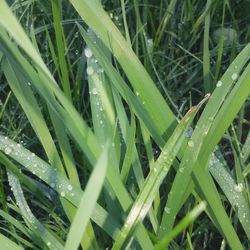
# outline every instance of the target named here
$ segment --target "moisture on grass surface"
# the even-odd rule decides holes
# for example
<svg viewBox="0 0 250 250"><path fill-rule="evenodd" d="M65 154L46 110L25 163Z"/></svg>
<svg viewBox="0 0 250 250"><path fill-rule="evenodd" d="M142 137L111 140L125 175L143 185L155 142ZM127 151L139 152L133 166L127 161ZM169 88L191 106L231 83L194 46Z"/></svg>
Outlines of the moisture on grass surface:
<svg viewBox="0 0 250 250"><path fill-rule="evenodd" d="M241 250L250 248L250 194L249 190L250 156L250 31L250 2L246 0L199 1L153 0L138 1L108 0L53 0L49 1L13 0L1 0L0 5L0 231L0 248L5 250L28 249L146 249L226 249Z"/></svg>

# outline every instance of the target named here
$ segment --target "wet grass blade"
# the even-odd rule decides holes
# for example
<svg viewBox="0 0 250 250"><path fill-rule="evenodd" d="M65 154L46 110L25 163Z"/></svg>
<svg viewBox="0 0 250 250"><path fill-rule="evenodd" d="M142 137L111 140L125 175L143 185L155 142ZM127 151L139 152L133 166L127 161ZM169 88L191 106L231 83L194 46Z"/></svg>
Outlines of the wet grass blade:
<svg viewBox="0 0 250 250"><path fill-rule="evenodd" d="M166 176L180 148L185 137L185 133L187 129L190 125L201 104L205 102L207 98L205 98L197 107L193 107L186 115L177 127L173 134L168 141L164 147L161 154L155 163L154 168L150 172L145 182L141 191L132 207L121 231L113 247L114 250L122 248L125 243L128 245L133 238L133 234L136 228L143 220L148 212L162 182Z"/></svg>
<svg viewBox="0 0 250 250"><path fill-rule="evenodd" d="M63 249L63 245L45 228L33 214L30 209L25 198L19 181L15 176L14 174L9 171L8 172L8 179L17 203L23 217L26 223L39 238L39 239L43 241L46 246L50 249L59 249L57 250Z"/></svg>
<svg viewBox="0 0 250 250"><path fill-rule="evenodd" d="M87 225L96 203L104 182L107 168L108 164L109 149L110 145L106 145L89 179L88 183L84 192L81 198L76 214L72 223L68 234L66 243L65 250L77 250Z"/></svg>
<svg viewBox="0 0 250 250"><path fill-rule="evenodd" d="M166 247L172 239L173 239L180 233L192 222L204 211L206 207L206 203L204 202L202 202L198 205L181 220L168 235L167 235L158 243L157 244L154 249L157 250L161 250L166 248Z"/></svg>
<svg viewBox="0 0 250 250"><path fill-rule="evenodd" d="M0 150L6 153L10 157L17 161L33 174L35 175L46 183L60 195L64 199L66 199L70 202L76 207L78 207L80 200L82 196L82 192L80 188L72 185L68 180L68 179L61 174L54 168L49 165L34 154L29 151L19 144L7 138L0 135ZM112 237L115 238L120 224L115 221L101 206L97 205L95 208L91 217L94 222L98 225ZM0 155L0 159L6 166L8 169L9 162L5 155L1 153Z"/></svg>

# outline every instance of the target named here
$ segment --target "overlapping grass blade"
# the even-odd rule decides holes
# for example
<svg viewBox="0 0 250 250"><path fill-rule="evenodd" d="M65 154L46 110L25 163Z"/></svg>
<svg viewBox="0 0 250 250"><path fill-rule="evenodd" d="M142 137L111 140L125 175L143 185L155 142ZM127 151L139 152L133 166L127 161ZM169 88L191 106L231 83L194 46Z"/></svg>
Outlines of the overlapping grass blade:
<svg viewBox="0 0 250 250"><path fill-rule="evenodd" d="M22 165L33 174L40 178L43 181L60 194L63 199L66 199L72 203L76 207L78 207L80 200L82 196L82 192L80 188L72 185L68 180L68 179L61 174L54 168L49 165L34 154L29 151L22 146L7 138L0 135L0 150L6 153L7 152L9 156L18 162ZM96 206L91 217L93 221L109 234L111 237L115 238L119 225L101 206L97 205ZM8 169L8 161L4 155L0 154L1 160L6 166Z"/></svg>
<svg viewBox="0 0 250 250"><path fill-rule="evenodd" d="M56 85L52 81L50 76L38 67L39 77L33 69L22 56L20 53L4 34L2 32L1 36L2 40L1 47L4 51L11 61L11 63L15 64L24 74L30 81L33 85L40 93L51 106L55 111L58 116L63 122L65 126L71 134L88 158L93 165L97 158L100 153L101 148L92 132L87 126L71 104ZM124 210L126 210L130 205L132 201L126 190L123 185L120 179L118 179L113 171L109 168L107 174L107 178L113 189ZM152 244L143 228L138 230L138 235L144 235L142 240L140 241L146 248L151 246ZM52 98L52 93L56 96L60 103L56 102L54 98Z"/></svg>
<svg viewBox="0 0 250 250"><path fill-rule="evenodd" d="M27 203L25 198L19 181L15 176L14 174L9 171L8 172L8 179L17 203L23 217L26 223L39 238L50 249L59 249L57 250L63 249L63 245L45 228L33 214L30 209Z"/></svg>
<svg viewBox="0 0 250 250"><path fill-rule="evenodd" d="M237 218L238 217L241 224L247 235L248 239L250 239L250 221L247 219L250 218L250 209L249 204L246 197L246 188L248 187L245 187L244 183L239 183L237 184L230 174L225 168L226 167L223 163L223 162L219 160L222 156L216 158L214 153L211 157L212 159L209 165L209 170L219 184L227 198L237 214Z"/></svg>
<svg viewBox="0 0 250 250"><path fill-rule="evenodd" d="M222 206L219 200L218 194L214 186L211 178L201 169L201 164L207 165L208 157L237 113L247 97L249 93L249 87L248 80L245 75L249 74L249 70L245 70L238 82L234 85L236 79L247 62L250 51L250 46L247 46L234 61L220 81L217 83L217 87L206 107L197 125L198 129L195 130L189 148L185 154L180 167L184 167L184 173L186 177L190 176L190 169L194 168L193 174L197 183L206 197L210 199L207 205L213 207L212 210L217 222L217 226L223 231L231 247L241 248L240 243ZM180 198L183 194L191 180L190 178L183 178L181 173L178 173L174 185L172 192L175 196L170 196L166 206L173 208L173 213L170 217L165 213L162 222L161 234L164 230L169 230L169 226L172 226L174 217L180 208L182 199ZM226 117L226 123L216 122L218 115L223 121ZM229 104L233 106L233 112L228 113L227 110ZM215 138L211 131L215 132L220 131ZM234 94L239 97L235 99L229 97ZM218 217L218 211L222 213L220 217ZM239 89L245 90L244 95ZM203 154L205 149L208 154ZM224 229L220 228L223 224ZM212 142L212 148L210 146Z"/></svg>
<svg viewBox="0 0 250 250"><path fill-rule="evenodd" d="M121 34L108 15L103 9L100 3L96 1L91 1L69 0L82 18L104 43L110 50L122 67L134 89L138 96L138 99L143 106L150 118L155 121L155 125L160 132L160 136L166 135L170 136L171 131L173 131L176 121L175 117L169 108L153 82L135 54L132 50L130 46Z"/></svg>
<svg viewBox="0 0 250 250"><path fill-rule="evenodd" d="M54 23L55 35L56 40L59 66L60 70L59 74L61 74L62 80L62 84L65 95L72 101L71 91L70 88L69 75L67 67L67 65L65 57L65 42L66 44L63 28L61 22L62 11L61 8L61 1L57 0L51 0L53 19Z"/></svg>
<svg viewBox="0 0 250 250"><path fill-rule="evenodd" d="M101 191L103 185L108 164L109 151L110 145L106 144L106 145L92 173L85 190L81 198L81 200L73 221L70 228L65 246L65 250L77 250L85 230L88 222L96 204L99 195Z"/></svg>
<svg viewBox="0 0 250 250"><path fill-rule="evenodd" d="M206 203L204 202L202 202L194 208L193 207L192 211L187 214L170 233L163 238L155 247L155 250L158 250L165 249L165 248L173 238L174 238L180 233L192 222L204 211L206 207Z"/></svg>
<svg viewBox="0 0 250 250"><path fill-rule="evenodd" d="M118 249L122 248L125 243L128 244L133 238L133 233L135 230L145 217L148 211L163 180L166 176L182 144L185 137L185 133L187 129L190 125L198 109L201 105L207 98L205 98L201 104L196 107L192 108L186 115L177 127L173 134L168 141L163 149L163 150L146 180L141 191L132 207L123 227L112 249Z"/></svg>

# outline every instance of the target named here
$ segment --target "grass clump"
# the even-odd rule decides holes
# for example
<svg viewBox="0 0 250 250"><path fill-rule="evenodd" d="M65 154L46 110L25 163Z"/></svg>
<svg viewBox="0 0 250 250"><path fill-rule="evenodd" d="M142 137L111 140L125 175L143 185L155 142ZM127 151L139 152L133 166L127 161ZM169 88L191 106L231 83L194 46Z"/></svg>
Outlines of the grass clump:
<svg viewBox="0 0 250 250"><path fill-rule="evenodd" d="M250 236L249 171L249 135L250 51L248 26L250 17L246 10L249 6L248 1L187 1L183 4L178 1L108 1L52 0L47 2L39 1L1 1L0 6L0 106L0 145L1 183L0 190L1 242L5 249L221 249L248 249Z"/></svg>

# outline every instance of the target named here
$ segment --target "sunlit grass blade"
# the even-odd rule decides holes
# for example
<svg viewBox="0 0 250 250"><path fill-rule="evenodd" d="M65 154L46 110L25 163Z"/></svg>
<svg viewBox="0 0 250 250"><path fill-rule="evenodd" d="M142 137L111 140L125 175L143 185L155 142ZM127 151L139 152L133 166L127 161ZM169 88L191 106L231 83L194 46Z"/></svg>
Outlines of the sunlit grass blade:
<svg viewBox="0 0 250 250"><path fill-rule="evenodd" d="M190 125L201 104L205 102L207 99L206 97L197 107L193 107L186 115L177 127L175 131L166 144L163 149L161 154L155 163L154 168L150 172L145 182L141 191L131 209L123 227L113 247L114 250L122 248L127 243L127 248L133 237L133 233L138 225L142 222L150 208L152 203L159 188L163 180L166 176L180 148L185 137L185 133L187 129Z"/></svg>
<svg viewBox="0 0 250 250"><path fill-rule="evenodd" d="M81 198L81 200L73 221L70 228L65 246L65 250L77 250L85 230L88 222L92 213L103 185L105 178L106 170L108 165L109 149L110 145L106 145L92 173L85 190Z"/></svg>
<svg viewBox="0 0 250 250"><path fill-rule="evenodd" d="M94 164L101 150L101 147L90 129L72 105L57 86L51 82L50 77L38 68L39 76L37 74L26 60L4 34L1 34L2 43L0 43L1 47L9 58L18 68L29 80L44 98L51 106L64 125L92 164ZM111 186L124 210L127 210L132 201L127 191L123 185L120 179L117 178L114 172L108 169L107 178ZM143 227L137 231L141 238L143 235L143 240L140 241L146 248L152 246L151 242ZM54 94L60 102L57 102L53 96Z"/></svg>
<svg viewBox="0 0 250 250"><path fill-rule="evenodd" d="M104 43L110 50L122 67L138 96L139 103L144 103L144 108L147 112L149 117L153 120L155 120L155 125L160 132L160 136L166 135L170 135L171 131L173 131L173 127L176 123L176 119L156 87L154 83L127 42L112 21L108 15L103 9L100 3L96 1L91 1L70 0L72 4L82 18Z"/></svg>
<svg viewBox="0 0 250 250"><path fill-rule="evenodd" d="M152 120L147 114L144 107L144 102L140 103L140 102L136 96L128 86L121 76L120 76L104 53L92 42L87 33L79 24L78 27L82 36L86 42L88 46L93 52L95 56L104 69L110 80L112 84L117 90L122 97L128 104L136 115L144 122L145 126L150 132L156 142L160 145L164 145L164 141L156 124L157 122L156 120Z"/></svg>
<svg viewBox="0 0 250 250"><path fill-rule="evenodd" d="M6 250L24 250L24 248L23 248L12 241L2 234L0 234L0 237L1 247Z"/></svg>

